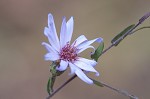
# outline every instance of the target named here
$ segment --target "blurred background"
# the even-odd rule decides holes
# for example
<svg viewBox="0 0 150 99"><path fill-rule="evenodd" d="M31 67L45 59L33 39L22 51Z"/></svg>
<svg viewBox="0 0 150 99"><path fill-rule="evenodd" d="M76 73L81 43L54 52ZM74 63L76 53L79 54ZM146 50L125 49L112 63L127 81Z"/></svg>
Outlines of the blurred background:
<svg viewBox="0 0 150 99"><path fill-rule="evenodd" d="M150 11L150 0L73 0L13 0L0 0L0 99L44 99L47 97L46 86L48 78L50 74L49 69L50 62L44 61L43 56L46 52L45 48L40 43L44 41L47 42L47 38L43 34L44 27L47 26L47 17L48 13L52 13L54 15L56 28L58 33L60 32L60 28L63 16L66 16L68 20L72 16L74 16L74 32L72 40L75 40L79 35L83 34L89 39L93 39L97 37L103 37L105 44L105 48L109 46L112 38L118 33L126 27L131 24L138 22L138 19L146 13ZM149 93L150 91L150 46L149 44L150 40L150 29L146 29L138 32L128 37L123 41L121 42L119 46L113 48L105 54L99 59L99 64L95 67L102 75L96 78L93 74L88 75L115 87L126 90L131 93L137 96L141 99L149 99L150 95ZM102 88L93 85L89 85L85 83L78 78L77 78L71 82L53 97L53 99L121 99L130 99L127 97L123 96L108 89L104 87ZM68 73L71 71L68 69L65 73L58 78L55 84L55 88L56 88L69 78ZM140 26L146 26L150 25L150 19L148 19ZM88 57L91 50L83 52L84 57Z"/></svg>

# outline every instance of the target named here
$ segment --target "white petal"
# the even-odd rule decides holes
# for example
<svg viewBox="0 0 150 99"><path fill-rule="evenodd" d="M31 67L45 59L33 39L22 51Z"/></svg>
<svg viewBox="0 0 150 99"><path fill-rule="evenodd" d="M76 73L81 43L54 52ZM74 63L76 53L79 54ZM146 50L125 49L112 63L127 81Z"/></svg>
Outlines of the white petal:
<svg viewBox="0 0 150 99"><path fill-rule="evenodd" d="M69 42L70 43L72 36L73 31L74 23L73 17L72 17L68 20L67 25L67 33L66 38L68 43Z"/></svg>
<svg viewBox="0 0 150 99"><path fill-rule="evenodd" d="M59 52L59 47L56 45L58 45L55 39L54 40L54 36L50 34L53 34L49 28L45 27L44 31L45 37L46 35L48 39L50 44L55 50Z"/></svg>
<svg viewBox="0 0 150 99"><path fill-rule="evenodd" d="M57 70L62 71L66 70L68 66L68 62L63 60L61 60L60 65L60 66L56 68Z"/></svg>
<svg viewBox="0 0 150 99"><path fill-rule="evenodd" d="M57 34L54 21L52 14L48 14L48 27L49 28L45 27L44 32L44 34L48 37L49 41L53 48L54 47L58 52L60 49L59 40Z"/></svg>
<svg viewBox="0 0 150 99"><path fill-rule="evenodd" d="M45 60L55 61L59 59L59 55L54 53L48 53L44 56Z"/></svg>
<svg viewBox="0 0 150 99"><path fill-rule="evenodd" d="M78 57L78 59L76 60L81 61L89 65L93 66L93 67L97 65L97 62L95 60L85 59L87 58Z"/></svg>
<svg viewBox="0 0 150 99"><path fill-rule="evenodd" d="M80 36L74 41L72 45L76 47L77 46L81 43L87 40L87 38L83 35Z"/></svg>
<svg viewBox="0 0 150 99"><path fill-rule="evenodd" d="M58 52L51 46L47 43L43 42L42 41L42 45L46 47L44 48L46 48L48 52L55 53L57 54Z"/></svg>
<svg viewBox="0 0 150 99"><path fill-rule="evenodd" d="M95 72L97 77L98 75L99 77L99 73L95 70L93 66L88 64L90 62L85 63L87 62L79 61L75 61L74 64L80 68L86 71L93 72Z"/></svg>
<svg viewBox="0 0 150 99"><path fill-rule="evenodd" d="M86 76L83 72L83 71L79 69L78 68L75 72L78 77L85 82L89 84L93 84L93 81Z"/></svg>
<svg viewBox="0 0 150 99"><path fill-rule="evenodd" d="M80 49L77 49L77 54L78 54L89 48L90 48L94 49L93 53L94 51L95 53L95 48L92 46L87 46Z"/></svg>
<svg viewBox="0 0 150 99"><path fill-rule="evenodd" d="M82 70L75 65L71 63L69 63L70 69L71 69L71 73L69 74L74 74L75 73L80 79L89 84L93 84L93 81L86 76Z"/></svg>
<svg viewBox="0 0 150 99"><path fill-rule="evenodd" d="M67 42L67 39L66 41L67 38L66 39L67 34L66 32L67 32L66 19L64 16L62 23L60 34L60 42L61 48L65 46Z"/></svg>
<svg viewBox="0 0 150 99"><path fill-rule="evenodd" d="M69 66L71 71L69 74L70 75L74 74L77 67L73 64L69 62Z"/></svg>
<svg viewBox="0 0 150 99"><path fill-rule="evenodd" d="M88 41L86 41L82 43L77 46L77 49L81 49L90 45L95 42L101 43L103 40L102 38L96 38L96 39Z"/></svg>

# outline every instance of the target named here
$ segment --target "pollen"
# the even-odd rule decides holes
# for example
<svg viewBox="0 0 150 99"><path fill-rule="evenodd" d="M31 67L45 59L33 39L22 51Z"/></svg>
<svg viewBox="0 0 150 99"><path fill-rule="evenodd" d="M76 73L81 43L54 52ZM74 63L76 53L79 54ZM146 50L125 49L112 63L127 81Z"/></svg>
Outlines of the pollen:
<svg viewBox="0 0 150 99"><path fill-rule="evenodd" d="M71 46L68 42L61 50L60 55L60 59L63 60L72 62L77 60L77 48L73 46Z"/></svg>

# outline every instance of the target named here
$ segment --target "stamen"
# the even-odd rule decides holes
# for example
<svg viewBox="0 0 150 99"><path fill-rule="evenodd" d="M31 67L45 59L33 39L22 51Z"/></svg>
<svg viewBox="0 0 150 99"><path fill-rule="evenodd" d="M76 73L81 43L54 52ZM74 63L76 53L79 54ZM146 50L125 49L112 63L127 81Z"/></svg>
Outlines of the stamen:
<svg viewBox="0 0 150 99"><path fill-rule="evenodd" d="M60 53L60 59L67 61L71 61L72 62L76 60L77 58L77 51L76 47L73 46L75 45L71 46L68 42L62 49Z"/></svg>

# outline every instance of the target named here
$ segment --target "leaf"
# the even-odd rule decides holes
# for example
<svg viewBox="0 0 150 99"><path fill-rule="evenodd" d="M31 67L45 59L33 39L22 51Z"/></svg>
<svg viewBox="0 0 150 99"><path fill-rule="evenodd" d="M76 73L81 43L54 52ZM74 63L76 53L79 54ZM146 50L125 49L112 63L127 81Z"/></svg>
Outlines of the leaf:
<svg viewBox="0 0 150 99"><path fill-rule="evenodd" d="M124 29L125 29L117 35L111 41L112 44L115 44L116 47L129 34L125 35L130 30L135 26L135 24L133 24ZM120 39L121 37L122 39ZM119 39L120 39L120 40Z"/></svg>
<svg viewBox="0 0 150 99"><path fill-rule="evenodd" d="M98 61L98 59L101 55L104 48L104 42L100 43L100 44L96 50L95 50L94 54L90 55L92 56L90 57L96 61Z"/></svg>
<svg viewBox="0 0 150 99"><path fill-rule="evenodd" d="M47 91L49 95L53 92L53 88L56 77L57 76L53 76L48 79L47 87Z"/></svg>
<svg viewBox="0 0 150 99"><path fill-rule="evenodd" d="M47 91L49 95L53 92L53 88L56 77L56 63L54 61L50 66L51 77L49 77L47 85Z"/></svg>
<svg viewBox="0 0 150 99"><path fill-rule="evenodd" d="M92 79L91 79L95 85L96 85L100 87L104 87L104 85L100 82L96 80Z"/></svg>
<svg viewBox="0 0 150 99"><path fill-rule="evenodd" d="M144 26L146 27L142 27L135 30L130 33L131 34L132 34L138 31L143 29L150 28L150 26Z"/></svg>
<svg viewBox="0 0 150 99"><path fill-rule="evenodd" d="M56 62L52 62L52 64L50 66L50 72L53 74L57 73L56 72L56 65L57 67Z"/></svg>
<svg viewBox="0 0 150 99"><path fill-rule="evenodd" d="M50 86L51 82L51 79L49 77L47 85L47 91L50 96L51 90Z"/></svg>
<svg viewBox="0 0 150 99"><path fill-rule="evenodd" d="M57 76L60 76L63 72L64 74L64 71L60 71L56 70L56 68L59 64L59 62L53 62L50 66L51 77L49 77L47 85L47 91L49 95L52 94L53 90L53 87Z"/></svg>

